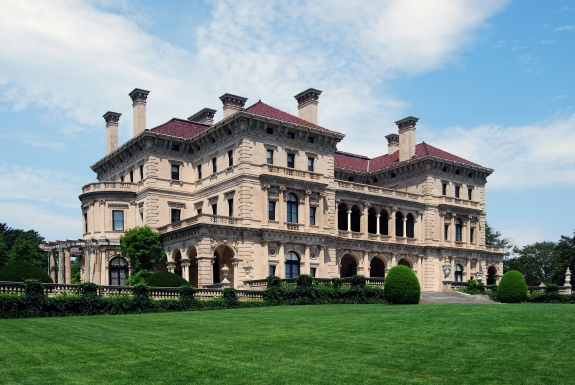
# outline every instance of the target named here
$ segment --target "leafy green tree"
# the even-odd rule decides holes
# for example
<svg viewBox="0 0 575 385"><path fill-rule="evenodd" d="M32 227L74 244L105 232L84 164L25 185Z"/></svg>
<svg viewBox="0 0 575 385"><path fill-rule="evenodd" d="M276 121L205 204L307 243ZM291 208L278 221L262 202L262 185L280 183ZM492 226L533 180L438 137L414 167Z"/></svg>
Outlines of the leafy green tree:
<svg viewBox="0 0 575 385"><path fill-rule="evenodd" d="M120 245L118 249L124 257L129 259L132 270L132 275L142 270L154 270L157 264L165 260L165 254L161 248L160 233L154 231L147 225L142 227L136 227L129 230L120 238Z"/></svg>
<svg viewBox="0 0 575 385"><path fill-rule="evenodd" d="M4 240L4 236L0 233L0 268L1 268L7 264L9 260L8 257L8 248Z"/></svg>
<svg viewBox="0 0 575 385"><path fill-rule="evenodd" d="M554 269L552 275L553 282L559 285L563 285L564 283L566 270L569 266L571 272L575 272L575 231L573 237L562 236L560 240L556 245L555 249L555 253ZM574 279L572 278L571 284L573 285Z"/></svg>
<svg viewBox="0 0 575 385"><path fill-rule="evenodd" d="M514 246L509 239L503 238L502 233L493 229L486 221L485 232L485 241L486 245L491 246L496 246L503 247L504 253L504 258L509 258Z"/></svg>
<svg viewBox="0 0 575 385"><path fill-rule="evenodd" d="M44 242L44 238L37 232L33 230L26 231L21 229L14 229L9 227L4 223L0 223L0 233L4 246L0 246L0 267L12 261L24 261L44 270L48 270L48 253L38 247Z"/></svg>
<svg viewBox="0 0 575 385"><path fill-rule="evenodd" d="M528 286L536 286L543 282L546 284L552 283L552 277L555 267L556 258L555 253L556 244L553 242L539 242L522 247L514 247L513 252L516 257L504 260L504 271L517 270L524 276Z"/></svg>
<svg viewBox="0 0 575 385"><path fill-rule="evenodd" d="M71 283L74 284L80 284L81 282L81 276L82 260L79 258L77 258L72 261L70 266L71 270Z"/></svg>

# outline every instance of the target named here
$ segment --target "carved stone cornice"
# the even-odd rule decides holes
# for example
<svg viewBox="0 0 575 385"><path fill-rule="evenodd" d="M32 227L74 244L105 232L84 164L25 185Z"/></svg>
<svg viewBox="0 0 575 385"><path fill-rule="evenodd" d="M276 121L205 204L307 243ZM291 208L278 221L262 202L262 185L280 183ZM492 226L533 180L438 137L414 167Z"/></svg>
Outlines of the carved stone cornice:
<svg viewBox="0 0 575 385"><path fill-rule="evenodd" d="M336 190L336 197L343 199L347 198L352 199L359 201L365 202L366 201L375 202L389 206L399 206L416 208L423 209L427 208L425 203L415 202L411 200L406 200L395 198L386 197L378 195L344 190Z"/></svg>
<svg viewBox="0 0 575 385"><path fill-rule="evenodd" d="M478 216L482 214L484 212L480 209L476 209L451 205L443 204L439 204L438 207L439 210L451 213L455 213L463 215L469 215Z"/></svg>
<svg viewBox="0 0 575 385"><path fill-rule="evenodd" d="M271 184L287 185L302 189L303 190L309 189L309 188L318 190L326 188L329 185L325 183L321 183L309 180L305 180L274 175L263 174L259 176L259 177L262 182L267 182Z"/></svg>

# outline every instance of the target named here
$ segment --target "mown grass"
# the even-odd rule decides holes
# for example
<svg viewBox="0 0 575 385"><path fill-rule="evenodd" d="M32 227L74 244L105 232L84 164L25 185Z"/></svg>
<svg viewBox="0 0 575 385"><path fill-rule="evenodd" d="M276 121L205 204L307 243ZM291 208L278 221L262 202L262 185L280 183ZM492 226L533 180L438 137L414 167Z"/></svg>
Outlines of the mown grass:
<svg viewBox="0 0 575 385"><path fill-rule="evenodd" d="M517 305L417 305L410 306L354 305L291 306L197 312L54 318L0 320L0 384L351 384L566 384L575 382L575 306L553 304L521 304Z"/></svg>

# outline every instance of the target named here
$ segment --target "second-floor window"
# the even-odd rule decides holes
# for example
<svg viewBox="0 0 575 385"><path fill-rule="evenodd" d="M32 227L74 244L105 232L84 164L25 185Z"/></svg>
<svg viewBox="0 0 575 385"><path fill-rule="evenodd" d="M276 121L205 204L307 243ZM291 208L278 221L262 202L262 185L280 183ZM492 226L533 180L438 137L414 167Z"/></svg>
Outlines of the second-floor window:
<svg viewBox="0 0 575 385"><path fill-rule="evenodd" d="M460 198L460 186L455 186L455 198Z"/></svg>
<svg viewBox="0 0 575 385"><path fill-rule="evenodd" d="M442 183L442 195L445 196L447 195L447 185L446 183Z"/></svg>
<svg viewBox="0 0 575 385"><path fill-rule="evenodd" d="M267 164L273 164L273 159L274 151L269 149L267 151Z"/></svg>
<svg viewBox="0 0 575 385"><path fill-rule="evenodd" d="M295 168L295 155L293 154L289 154L288 152L287 157L287 167L290 168Z"/></svg>
<svg viewBox="0 0 575 385"><path fill-rule="evenodd" d="M133 173L133 171L130 171L129 174L130 178L130 182L134 182Z"/></svg>
<svg viewBox="0 0 575 385"><path fill-rule="evenodd" d="M234 202L233 198L229 198L231 199L228 199L228 202L229 216L232 217L234 216Z"/></svg>
<svg viewBox="0 0 575 385"><path fill-rule="evenodd" d="M181 220L181 210L179 209L171 209L171 223L177 222Z"/></svg>
<svg viewBox="0 0 575 385"><path fill-rule="evenodd" d="M468 200L472 200L472 189L470 188L468 188Z"/></svg>
<svg viewBox="0 0 575 385"><path fill-rule="evenodd" d="M286 137L289 139L295 139L295 133L291 132L287 132Z"/></svg>
<svg viewBox="0 0 575 385"><path fill-rule="evenodd" d="M202 179L202 166L200 165L198 165L197 168L198 179Z"/></svg>
<svg viewBox="0 0 575 385"><path fill-rule="evenodd" d="M215 215L217 215L217 204L212 204L211 206L212 210L212 214Z"/></svg>
<svg viewBox="0 0 575 385"><path fill-rule="evenodd" d="M113 230L116 231L123 231L124 229L124 212L120 210L113 210L112 212L113 226Z"/></svg>
<svg viewBox="0 0 575 385"><path fill-rule="evenodd" d="M144 178L144 169L143 165L140 165L139 167L140 175L140 179L143 180Z"/></svg>
<svg viewBox="0 0 575 385"><path fill-rule="evenodd" d="M308 157L308 171L313 172L314 170L314 158L312 157Z"/></svg>
<svg viewBox="0 0 575 385"><path fill-rule="evenodd" d="M229 150L231 151L228 151L228 155L229 167L233 166L233 150Z"/></svg>
<svg viewBox="0 0 575 385"><path fill-rule="evenodd" d="M444 225L444 240L447 241L449 240L449 225L445 224L447 225Z"/></svg>
<svg viewBox="0 0 575 385"><path fill-rule="evenodd" d="M287 222L292 223L297 223L298 221L298 200L296 196L294 194L290 193L287 198Z"/></svg>
<svg viewBox="0 0 575 385"><path fill-rule="evenodd" d="M310 225L316 225L316 207L310 207Z"/></svg>
<svg viewBox="0 0 575 385"><path fill-rule="evenodd" d="M469 241L470 243L474 243L474 230L475 230L474 228L470 228L470 236Z"/></svg>
<svg viewBox="0 0 575 385"><path fill-rule="evenodd" d="M180 169L179 165L172 165L171 168L171 179L174 180L179 180L180 178Z"/></svg>
<svg viewBox="0 0 575 385"><path fill-rule="evenodd" d="M212 158L212 171L213 173L217 173L217 158Z"/></svg>
<svg viewBox="0 0 575 385"><path fill-rule="evenodd" d="M276 202L271 201L269 202L268 203L268 220L275 221L276 219L276 214L275 216L276 208Z"/></svg>

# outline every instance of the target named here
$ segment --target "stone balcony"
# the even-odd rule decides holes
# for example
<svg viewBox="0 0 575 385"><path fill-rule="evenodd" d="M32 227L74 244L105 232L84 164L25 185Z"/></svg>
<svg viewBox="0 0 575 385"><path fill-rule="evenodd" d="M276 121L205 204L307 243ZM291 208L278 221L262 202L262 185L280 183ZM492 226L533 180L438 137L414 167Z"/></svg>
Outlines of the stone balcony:
<svg viewBox="0 0 575 385"><path fill-rule="evenodd" d="M439 196L438 199L440 204L448 204L452 205L465 206L475 208L480 208L481 206L479 202L472 201L463 199L449 197L443 196Z"/></svg>
<svg viewBox="0 0 575 385"><path fill-rule="evenodd" d="M200 214L192 217L160 227L157 230L162 234L192 225L197 224L216 224L230 226L237 226L242 224L241 218L224 216L213 215L207 214Z"/></svg>
<svg viewBox="0 0 575 385"><path fill-rule="evenodd" d="M365 193L378 195L381 196L385 196L394 197L413 200L418 202L421 201L422 197L421 195L379 187L352 182L348 182L344 181L336 180L336 188L341 189L356 191L360 191Z"/></svg>
<svg viewBox="0 0 575 385"><path fill-rule="evenodd" d="M132 192L136 192L138 184L130 182L108 181L102 182L96 182L87 184L82 187L82 193L100 192L109 191L117 191Z"/></svg>
<svg viewBox="0 0 575 385"><path fill-rule="evenodd" d="M262 173L267 173L283 175L292 177L296 177L314 180L320 180L322 174L290 168L282 167L274 165L265 164L261 166L262 168Z"/></svg>

